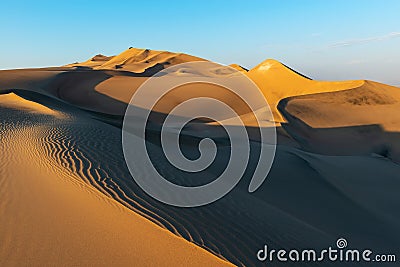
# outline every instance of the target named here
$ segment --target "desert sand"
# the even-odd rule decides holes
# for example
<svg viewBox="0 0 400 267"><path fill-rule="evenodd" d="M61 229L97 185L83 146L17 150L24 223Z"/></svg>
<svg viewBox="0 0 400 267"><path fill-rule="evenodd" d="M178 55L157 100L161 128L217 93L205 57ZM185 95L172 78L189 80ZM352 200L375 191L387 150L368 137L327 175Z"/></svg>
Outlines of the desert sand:
<svg viewBox="0 0 400 267"><path fill-rule="evenodd" d="M1 241L0 256L1 266L19 266L23 265L36 266L60 265L67 266L113 266L150 265L163 266L208 265L212 266L229 265L228 263L185 240L159 227L86 183L78 174L84 167L77 162L81 160L78 155L69 158L66 154L79 152L66 149L65 143L71 141L62 139L62 129L51 127L72 118L34 102L12 94L0 95L0 108L2 116L1 135L1 152L0 186L1 198L0 235ZM77 172L69 171L66 164ZM13 123L18 120L18 124Z"/></svg>
<svg viewBox="0 0 400 267"><path fill-rule="evenodd" d="M255 255L264 244L277 248L318 248L333 245L337 238L345 236L353 247L369 247L391 252L400 246L399 181L400 162L399 129L400 88L370 81L314 81L273 60L267 60L250 70L234 64L230 66L255 81L270 105L278 134L277 153L272 169L263 185L252 195L247 191L255 161L251 160L242 180L227 196L209 205L191 209L177 208L160 203L144 193L132 179L123 159L121 143L121 123L129 100L140 85L156 72L183 62L205 60L187 54L131 48L118 55L109 57L98 55L85 62L50 68L0 71L1 166L0 171L0 265L5 266L56 264L77 265L195 265L208 266L230 264L241 266L261 266ZM249 128L253 127L252 118L234 97L219 87L199 84L180 88L156 108L159 113L168 112L172 106L198 95L212 96L236 106L239 114ZM168 165L155 140L148 144L153 154L157 156L157 166L173 181L179 183L186 181L186 176ZM206 174L217 175L224 166L229 147L221 145L222 157ZM197 137L204 132L189 128L184 135ZM214 124L205 122L199 126L212 132L216 128ZM205 175L198 174L192 182L202 181ZM217 75L226 75L226 69L214 70ZM251 140L251 147L258 148L258 140ZM308 266L306 262L293 266ZM190 143L186 148L193 149Z"/></svg>

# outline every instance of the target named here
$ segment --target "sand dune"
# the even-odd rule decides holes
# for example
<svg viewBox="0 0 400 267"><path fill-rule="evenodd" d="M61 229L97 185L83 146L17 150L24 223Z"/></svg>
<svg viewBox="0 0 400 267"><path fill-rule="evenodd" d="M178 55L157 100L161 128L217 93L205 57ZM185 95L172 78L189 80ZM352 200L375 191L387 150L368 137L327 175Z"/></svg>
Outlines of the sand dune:
<svg viewBox="0 0 400 267"><path fill-rule="evenodd" d="M1 138L0 142L2 151L0 158L2 165L0 171L1 210L0 223L0 262L2 266L81 265L125 265L157 265L164 266L203 265L218 266L229 264L202 249L160 228L84 182L79 175L84 166L75 165L75 161L79 161L79 154L73 155L74 150L63 150L63 146L74 140L59 140L64 135L62 127L52 128L72 119L59 118L59 113L39 104L21 98L13 94L0 96L0 108L2 116L0 132ZM75 172L69 171L71 167ZM62 162L57 162L57 157Z"/></svg>
<svg viewBox="0 0 400 267"><path fill-rule="evenodd" d="M378 124L388 131L400 131L400 114L390 112L396 110L400 107L400 92L399 88L365 80L361 86L351 89L335 92L312 94L287 98L282 105L285 105L285 110L305 122L312 127L317 128L341 127L363 125Z"/></svg>
<svg viewBox="0 0 400 267"><path fill-rule="evenodd" d="M0 95L0 103L2 107L12 109L19 110L27 112L56 116L60 116L62 115L53 110L45 106L35 102L27 100L13 93L8 93L10 94L4 94Z"/></svg>
<svg viewBox="0 0 400 267"><path fill-rule="evenodd" d="M106 57L102 55L98 55L82 63L74 63L65 66L73 67L77 67L81 66L86 67L90 67L94 69L114 69L130 71L136 73L143 73L152 68L160 69L177 64L192 61L204 61L204 59L182 53L175 53L164 51L158 51L146 49L130 48L116 56L110 57Z"/></svg>
<svg viewBox="0 0 400 267"><path fill-rule="evenodd" d="M256 164L258 139L251 139L252 156L242 181L226 196L213 204L193 209L182 209L160 203L143 192L133 180L124 161L121 144L121 123L127 104L138 87L157 71L178 63L202 59L182 54L131 48L115 57L96 56L88 61L57 68L0 71L0 204L0 266L57 264L78 265L189 265L214 266L232 263L239 266L263 266L254 255L265 244L275 248L323 248L333 245L337 238L345 236L353 247L368 247L390 252L400 246L400 239L398 206L399 138L400 119L398 115L400 92L399 88L368 81L323 82L310 80L276 61L269 59L249 71L237 65L230 66L249 77L258 85L270 104L277 122L278 142L276 158L271 171L263 185L253 194L248 194L248 186ZM156 167L172 181L178 184L196 185L218 175L226 164L230 151L216 123L199 121L184 129L182 149L196 155L196 142L210 133L218 137L220 156L206 172L189 176L170 165L163 154L156 138L147 140L150 152L155 158ZM180 87L155 108L162 115L168 112L173 106L193 97L210 96L232 104L250 131L253 117L237 98L222 88L198 83ZM230 77L230 68L206 70L208 75ZM178 69L176 75L193 75L190 69ZM138 163L136 167L147 178L146 170ZM159 134L159 128L151 126L155 137ZM264 106L255 110L262 115L266 110ZM310 266L302 261L291 266ZM229 124L231 117L220 121Z"/></svg>
<svg viewBox="0 0 400 267"><path fill-rule="evenodd" d="M400 136L400 116L396 110L400 110L400 88L368 81L359 87L342 91L291 97L283 100L279 105L282 113L289 123L284 128L299 141L305 149L320 153L337 155L360 154L377 154L391 159L400 163L400 148L398 140Z"/></svg>
<svg viewBox="0 0 400 267"><path fill-rule="evenodd" d="M244 67L237 64L230 64L229 66L243 73L247 73L249 70L245 68Z"/></svg>
<svg viewBox="0 0 400 267"><path fill-rule="evenodd" d="M361 86L365 82L360 80L356 81L329 82L321 81L315 81L297 73L279 62L271 59L267 59L246 73L258 86L264 94L271 107L275 117L278 122L284 121L277 109L277 106L280 100L288 97L309 94L345 90Z"/></svg>
<svg viewBox="0 0 400 267"><path fill-rule="evenodd" d="M101 54L98 54L96 55L84 62L79 63L79 62L74 63L66 65L64 66L67 67L88 67L93 68L98 67L105 63L115 57L113 56L105 56Z"/></svg>

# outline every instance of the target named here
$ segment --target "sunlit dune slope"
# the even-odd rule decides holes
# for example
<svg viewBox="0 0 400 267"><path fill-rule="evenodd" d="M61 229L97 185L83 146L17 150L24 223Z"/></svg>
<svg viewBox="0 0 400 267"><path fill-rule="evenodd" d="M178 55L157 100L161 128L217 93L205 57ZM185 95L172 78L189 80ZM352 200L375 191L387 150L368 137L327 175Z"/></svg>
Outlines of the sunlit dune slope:
<svg viewBox="0 0 400 267"><path fill-rule="evenodd" d="M98 54L94 56L86 61L79 63L78 62L66 65L64 66L69 67L79 67L77 66L85 67L89 67L93 68L98 67L110 60L115 56L105 56L101 54Z"/></svg>
<svg viewBox="0 0 400 267"><path fill-rule="evenodd" d="M312 80L297 73L276 60L268 59L247 72L247 74L258 86L265 96L270 105L275 118L279 123L284 120L277 110L277 106L280 100L288 97L293 96L326 92L330 92L344 90L361 86L364 82L360 80L352 81L342 81L336 82L316 81Z"/></svg>
<svg viewBox="0 0 400 267"><path fill-rule="evenodd" d="M239 71L243 73L247 73L248 71L249 70L240 65L236 64L231 64L228 66Z"/></svg>
<svg viewBox="0 0 400 267"><path fill-rule="evenodd" d="M204 61L204 59L186 54L182 53L176 53L165 51L159 51L147 49L130 48L114 57L107 57L100 55L98 55L82 63L77 63L66 65L71 67L75 66L91 67L94 69L109 69L130 71L136 73L143 73L147 70L153 68L157 70L160 70L166 67L190 61Z"/></svg>
<svg viewBox="0 0 400 267"><path fill-rule="evenodd" d="M40 114L51 115L60 117L62 115L61 114L43 105L39 104L35 102L24 99L13 93L8 93L10 94L0 94L0 106L17 110L21 110L27 112L35 113Z"/></svg>

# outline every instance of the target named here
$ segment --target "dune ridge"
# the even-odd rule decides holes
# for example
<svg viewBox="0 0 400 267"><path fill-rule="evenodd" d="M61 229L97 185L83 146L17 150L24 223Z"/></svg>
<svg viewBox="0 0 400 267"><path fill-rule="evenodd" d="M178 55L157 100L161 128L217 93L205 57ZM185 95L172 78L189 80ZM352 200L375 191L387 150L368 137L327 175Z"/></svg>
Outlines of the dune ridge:
<svg viewBox="0 0 400 267"><path fill-rule="evenodd" d="M400 130L400 116L394 111L400 109L400 88L386 85L366 80L361 86L351 89L333 92L304 95L286 98L279 103L279 109L288 122L284 127L286 131L300 141L304 149L320 153L331 155L378 154L399 163L400 161L400 148L398 141Z"/></svg>
<svg viewBox="0 0 400 267"><path fill-rule="evenodd" d="M182 53L176 53L165 51L160 51L145 49L140 49L131 47L123 52L116 56L107 57L102 55L98 55L82 63L76 63L65 65L69 67L90 67L94 69L114 69L130 71L136 73L143 73L150 68L159 67L158 70L162 68L185 62L194 61L204 61L204 59L186 54Z"/></svg>
<svg viewBox="0 0 400 267"><path fill-rule="evenodd" d="M268 59L247 72L248 77L253 80L264 94L273 112L277 122L284 122L284 120L277 109L277 106L280 100L288 97L309 94L325 92L333 92L362 86L365 82L362 80L331 82L323 81L315 81L297 73L276 60Z"/></svg>

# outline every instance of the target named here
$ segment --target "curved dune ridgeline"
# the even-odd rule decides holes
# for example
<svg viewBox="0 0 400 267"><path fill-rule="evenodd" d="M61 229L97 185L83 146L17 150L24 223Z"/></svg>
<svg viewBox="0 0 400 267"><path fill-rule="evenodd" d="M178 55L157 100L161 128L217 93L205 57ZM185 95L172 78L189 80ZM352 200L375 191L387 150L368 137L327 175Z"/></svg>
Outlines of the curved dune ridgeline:
<svg viewBox="0 0 400 267"><path fill-rule="evenodd" d="M296 73L277 61L267 60L249 71L238 65L231 66L253 79L269 102L277 125L278 139L276 157L270 173L261 187L253 194L248 193L248 186L257 162L255 154L250 156L250 162L243 178L231 192L216 202L197 208L177 208L158 202L141 190L131 177L123 157L121 138L121 124L127 104L137 88L153 74L171 65L203 59L184 54L132 48L114 57L98 55L86 61L57 68L0 71L0 245L0 266L56 264L81 265L109 265L214 266L234 264L240 266L263 266L256 258L256 252L266 244L272 248L324 248L335 245L337 238L344 236L353 247L368 247L390 252L400 246L399 207L400 118L397 111L400 107L400 89L370 81L323 82L311 80ZM169 101L157 107L161 116L170 109L171 103L180 103L198 92L234 103L235 99L218 87L194 85L167 96ZM148 147L154 158L157 169L178 184L186 181L186 176L167 163L156 140L149 140ZM219 130L215 124L201 121L195 130L186 129L187 136L201 136L200 128L211 132ZM222 154L221 165L206 171L218 175L230 151L222 141L218 151ZM244 111L240 115L250 131L253 126L251 117ZM253 138L250 145L256 151L260 144ZM201 175L194 175L193 184L203 180ZM215 75L224 75L226 69L217 69ZM192 149L191 144L183 142L183 148ZM309 266L305 261L293 266ZM156 135L159 128L153 126L152 130Z"/></svg>
<svg viewBox="0 0 400 267"><path fill-rule="evenodd" d="M100 180L108 178L95 161L90 162L80 150L79 133L90 138L90 132L75 132L75 136L71 136L69 130L71 125L77 126L86 120L79 121L74 113L68 111L54 110L11 94L0 95L1 126L0 131L1 162L0 177L1 214L0 219L1 228L0 233L0 262L2 266L13 266L28 265L32 266L55 265L145 265L150 264L164 266L193 264L199 266L209 265L213 266L230 265L222 260L184 240L173 235L128 209L111 197L109 185Z"/></svg>

